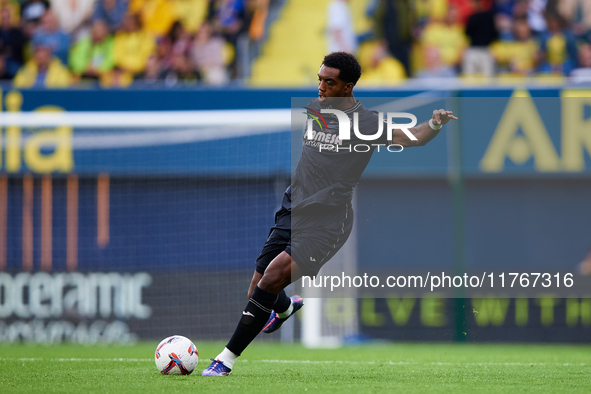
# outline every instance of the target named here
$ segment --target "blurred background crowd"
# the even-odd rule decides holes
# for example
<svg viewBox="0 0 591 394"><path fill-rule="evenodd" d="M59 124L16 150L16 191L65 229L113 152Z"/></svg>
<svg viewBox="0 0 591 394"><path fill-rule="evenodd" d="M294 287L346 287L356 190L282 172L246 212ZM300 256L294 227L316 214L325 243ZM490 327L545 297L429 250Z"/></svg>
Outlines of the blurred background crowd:
<svg viewBox="0 0 591 394"><path fill-rule="evenodd" d="M125 87L133 84L158 86L224 85L233 83L257 86L301 86L313 84L319 63L326 52L346 51L357 55L363 68L363 83L372 86L389 85L418 80L510 81L528 78L562 81L567 78L575 82L591 81L591 0L136 0L0 0L0 78L12 82L15 87L54 87L98 85L105 87Z"/></svg>

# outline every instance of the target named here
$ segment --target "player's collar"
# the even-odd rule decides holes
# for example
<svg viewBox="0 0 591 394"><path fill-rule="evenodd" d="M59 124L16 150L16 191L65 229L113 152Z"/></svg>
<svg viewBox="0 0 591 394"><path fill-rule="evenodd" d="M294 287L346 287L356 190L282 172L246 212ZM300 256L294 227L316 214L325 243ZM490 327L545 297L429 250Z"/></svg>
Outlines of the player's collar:
<svg viewBox="0 0 591 394"><path fill-rule="evenodd" d="M347 113L351 113L357 110L361 105L361 103L357 100L356 99L356 104L351 107L347 109L343 110L343 112ZM333 109L332 105L330 105L325 108L327 109Z"/></svg>
<svg viewBox="0 0 591 394"><path fill-rule="evenodd" d="M355 105L350 108L343 111L343 112L347 113L351 113L357 110L361 105L361 104L357 99Z"/></svg>

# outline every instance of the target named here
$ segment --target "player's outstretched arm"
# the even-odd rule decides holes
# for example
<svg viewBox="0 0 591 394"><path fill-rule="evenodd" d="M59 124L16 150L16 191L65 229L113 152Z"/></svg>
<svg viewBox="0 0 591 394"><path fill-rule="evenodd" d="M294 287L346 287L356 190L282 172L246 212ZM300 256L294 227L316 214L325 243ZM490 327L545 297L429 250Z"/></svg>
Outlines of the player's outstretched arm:
<svg viewBox="0 0 591 394"><path fill-rule="evenodd" d="M393 132L392 139L392 143L402 145L403 147L422 146L426 145L430 141L437 136L442 126L448 123L452 119L457 121L458 117L454 116L452 111L448 111L443 109L433 111L432 120L424 122L408 130L418 139L416 140L411 140L402 130L396 129ZM430 126L430 122L433 124L434 128Z"/></svg>

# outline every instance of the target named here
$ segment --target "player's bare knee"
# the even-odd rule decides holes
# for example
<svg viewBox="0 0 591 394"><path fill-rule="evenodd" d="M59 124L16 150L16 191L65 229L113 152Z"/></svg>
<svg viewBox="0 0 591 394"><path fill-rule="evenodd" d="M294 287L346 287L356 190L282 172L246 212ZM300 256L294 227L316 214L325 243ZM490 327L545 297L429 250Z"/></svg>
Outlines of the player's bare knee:
<svg viewBox="0 0 591 394"><path fill-rule="evenodd" d="M269 292L274 293L278 293L286 287L290 283L289 272L284 270L276 269L268 269L263 276L258 286L262 289Z"/></svg>

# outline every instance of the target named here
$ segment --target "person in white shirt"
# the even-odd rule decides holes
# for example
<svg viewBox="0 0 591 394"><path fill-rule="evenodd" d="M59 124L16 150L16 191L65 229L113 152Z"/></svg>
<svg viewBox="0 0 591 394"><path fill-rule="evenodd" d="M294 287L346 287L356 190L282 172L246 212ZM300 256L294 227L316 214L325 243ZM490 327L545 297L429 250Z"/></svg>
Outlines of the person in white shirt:
<svg viewBox="0 0 591 394"><path fill-rule="evenodd" d="M346 52L351 54L355 54L357 47L357 38L353 26L353 22L350 10L347 4L348 0L333 0L328 7L328 22L327 26L328 40L328 52Z"/></svg>
<svg viewBox="0 0 591 394"><path fill-rule="evenodd" d="M94 0L51 0L51 8L57 17L62 30L71 35L73 34L73 40L76 41L78 37L79 29L85 21L89 20L94 8Z"/></svg>

